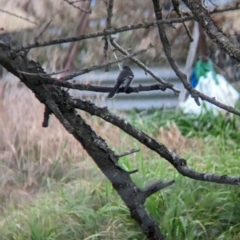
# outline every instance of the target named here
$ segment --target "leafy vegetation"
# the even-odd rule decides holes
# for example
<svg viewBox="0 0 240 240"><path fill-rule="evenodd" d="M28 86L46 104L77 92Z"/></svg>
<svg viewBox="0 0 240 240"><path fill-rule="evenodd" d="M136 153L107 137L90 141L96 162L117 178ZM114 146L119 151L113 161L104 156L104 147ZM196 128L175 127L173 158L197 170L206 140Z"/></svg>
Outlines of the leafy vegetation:
<svg viewBox="0 0 240 240"><path fill-rule="evenodd" d="M41 132L42 112L41 107L36 105L34 97L31 93L25 93L21 99L8 96L1 105L0 123L5 126L1 133L0 198L0 225L1 239L6 240L14 239L19 240L54 240L79 240L120 239L139 240L144 238L138 226L130 217L128 210L114 190L109 182L101 173L76 142L61 127L52 116L49 130ZM146 202L146 206L152 215L159 223L167 239L186 239L190 240L201 239L217 240L228 239L240 239L239 187L235 186L220 185L192 180L181 176L169 163L122 132L96 118L86 115L91 124L101 135L105 136L111 146L115 147L116 152L121 152L129 150L129 146L142 149L139 153L124 157L120 160L120 164L127 170L137 169L140 171L132 176L138 186L146 186L152 179L177 180L174 185L150 197ZM239 118L232 116L214 116L210 113L198 117L186 115L180 112L156 110L146 114L132 113L128 116L129 120L142 130L152 135L171 149L179 153L186 158L189 166L200 172L206 172L239 176L239 159L238 134ZM12 118L11 106L5 103L12 101L16 116ZM27 112L30 106L36 112Z"/></svg>
<svg viewBox="0 0 240 240"><path fill-rule="evenodd" d="M144 112L139 114L137 111L132 111L130 117L130 121L136 125L140 127L154 135L159 127L163 127L168 128L170 122L175 122L182 134L187 137L194 137L203 138L211 136L216 137L222 137L228 139L236 140L237 141L240 137L237 131L240 126L240 120L238 116L226 114L220 114L216 116L211 112L203 113L199 116L192 114L184 114L181 110L177 111L173 110L164 110L160 111L154 109L148 112Z"/></svg>

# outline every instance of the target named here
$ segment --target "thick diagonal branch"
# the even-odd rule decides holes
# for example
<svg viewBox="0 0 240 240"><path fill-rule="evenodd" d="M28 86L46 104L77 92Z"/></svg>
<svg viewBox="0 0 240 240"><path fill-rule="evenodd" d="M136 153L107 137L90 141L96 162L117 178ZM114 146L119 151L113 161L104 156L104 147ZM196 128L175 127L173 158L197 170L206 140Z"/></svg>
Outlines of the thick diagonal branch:
<svg viewBox="0 0 240 240"><path fill-rule="evenodd" d="M227 53L229 54L229 56L235 59L239 62L240 62L240 50L239 46L235 45L223 32L220 28L214 21L211 17L207 10L202 6L201 1L191 0L183 0L183 1L192 12L195 18L199 23L205 31L208 36L216 43Z"/></svg>
<svg viewBox="0 0 240 240"><path fill-rule="evenodd" d="M114 0L110 0L108 1L107 14L106 25L106 29L110 29L111 27L111 22L113 14L113 6ZM105 61L108 61L108 47L109 43L108 43L109 41L108 40L109 36L104 36L105 43L104 44L104 55ZM109 71L109 66L106 66L105 69L106 72Z"/></svg>
<svg viewBox="0 0 240 240"><path fill-rule="evenodd" d="M136 187L130 177L130 173L123 170L118 164L118 156L110 149L105 141L93 131L89 125L84 120L75 110L71 103L71 98L68 93L56 87L42 84L44 80L43 76L41 74L45 74L40 65L22 56L13 55L8 47L0 45L0 64L17 77L30 89L33 91L37 99L45 105L56 117L70 134L71 134L78 140L100 169L111 182L113 186L129 209L132 217L137 221L146 237L151 240L163 240L165 239L155 221L146 210L142 201L142 190ZM20 68L24 72L34 72L39 71L40 75L28 75L23 73L19 73Z"/></svg>
<svg viewBox="0 0 240 240"><path fill-rule="evenodd" d="M187 162L185 159L168 149L166 146L152 138L137 128L133 126L128 122L126 120L119 117L109 112L107 108L100 108L96 106L92 103L88 101L84 101L79 99L75 99L71 101L71 105L77 108L87 112L93 115L97 116L118 127L131 136L150 149L157 153L175 167L178 172L183 175L193 179L202 181L220 183L220 184L239 185L240 183L240 177L230 177L226 175L222 175L222 176L214 174L206 173L200 173L195 171L189 167L188 168Z"/></svg>

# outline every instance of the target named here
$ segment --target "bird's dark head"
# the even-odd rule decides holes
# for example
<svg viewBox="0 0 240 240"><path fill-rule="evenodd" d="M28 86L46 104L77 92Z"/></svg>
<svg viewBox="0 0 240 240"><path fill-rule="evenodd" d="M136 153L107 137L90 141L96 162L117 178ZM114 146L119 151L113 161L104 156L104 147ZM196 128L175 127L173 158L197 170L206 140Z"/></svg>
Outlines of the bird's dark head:
<svg viewBox="0 0 240 240"><path fill-rule="evenodd" d="M123 69L127 70L131 70L129 66L123 66Z"/></svg>

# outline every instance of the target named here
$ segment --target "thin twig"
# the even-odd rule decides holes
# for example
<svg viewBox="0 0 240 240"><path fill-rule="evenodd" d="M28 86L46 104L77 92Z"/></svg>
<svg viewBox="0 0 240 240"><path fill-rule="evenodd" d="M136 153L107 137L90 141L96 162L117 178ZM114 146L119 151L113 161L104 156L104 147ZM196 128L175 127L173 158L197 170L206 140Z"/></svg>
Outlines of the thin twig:
<svg viewBox="0 0 240 240"><path fill-rule="evenodd" d="M47 29L50 25L51 23L54 19L60 12L60 10L58 7L54 13L52 13L51 19L44 24L40 27L40 31L34 39L35 42L37 42L37 41Z"/></svg>
<svg viewBox="0 0 240 240"><path fill-rule="evenodd" d="M144 28L157 27L158 25L165 24L181 23L184 22L193 20L196 18L193 16L188 16L181 18L163 19L159 21L149 22L140 23L126 26L124 26L117 28L113 28L106 30L98 32L87 34L82 35L78 37L67 38L51 40L52 41L47 41L39 43L33 43L23 47L18 48L14 51L18 52L33 48L42 47L70 42L80 41L82 40L100 37L128 31ZM220 12L227 11L240 10L240 5L235 5L235 7L230 7L230 10L228 9L224 9L226 10L220 9L219 13ZM215 11L210 11L209 14L213 14L218 13L218 10L213 10Z"/></svg>
<svg viewBox="0 0 240 240"><path fill-rule="evenodd" d="M113 14L112 15L113 9L113 0L109 0L107 10L106 28L106 29L110 29L111 27L111 21ZM105 43L104 46L104 55L105 61L108 61L108 56L107 51L108 53L109 38L108 36L104 36ZM109 66L106 66L105 69L106 72L109 71Z"/></svg>
<svg viewBox="0 0 240 240"><path fill-rule="evenodd" d="M124 57L118 58L120 59L110 61L102 64L100 65L95 65L91 67L82 69L78 72L68 75L67 76L60 79L60 81L64 81L69 80L75 77L83 74L88 73L92 71L97 69L104 68L106 66L111 65L116 63L121 62L129 58L145 52L154 46L150 44L148 44L150 45L146 48L135 52Z"/></svg>
<svg viewBox="0 0 240 240"><path fill-rule="evenodd" d="M44 76L42 77L47 76L57 75L63 73L70 71L68 70L62 71L50 73L48 74L49 73L44 74L46 73L42 74L44 73L37 73L27 72L19 70L17 70L17 72L22 73L27 75L38 76Z"/></svg>
<svg viewBox="0 0 240 240"><path fill-rule="evenodd" d="M87 10L75 5L74 2L71 2L67 0L63 0L63 1L68 3L70 5L77 9L86 13L91 14L91 10Z"/></svg>
<svg viewBox="0 0 240 240"><path fill-rule="evenodd" d="M78 0L70 2L74 4L76 3L88 1L92 1L90 0Z"/></svg>
<svg viewBox="0 0 240 240"><path fill-rule="evenodd" d="M35 42L40 38L43 33L44 33L51 23L53 19L53 18L49 20L45 25L46 26L43 26L39 33L34 39Z"/></svg>
<svg viewBox="0 0 240 240"><path fill-rule="evenodd" d="M109 40L113 38L109 37L106 39L108 40L108 44L110 47L115 58L115 59L119 59L118 58L116 54L115 49L113 49L112 44L109 42L112 40ZM118 64L119 70L122 71L122 68L119 62ZM126 54L125 55L125 56L130 54L128 53Z"/></svg>
<svg viewBox="0 0 240 240"><path fill-rule="evenodd" d="M180 2L180 0L171 0L173 7L174 11L177 13L178 17L182 18L182 14L179 8ZM182 23L189 38L190 42L193 42L193 38L188 27L186 25L184 21L183 23Z"/></svg>
<svg viewBox="0 0 240 240"><path fill-rule="evenodd" d="M16 49L15 52L18 52L34 48L43 47L60 44L78 41L95 38L114 34L143 28L148 28L157 26L159 24L167 24L178 23L184 21L192 20L193 18L191 15L190 17L186 17L179 19L180 18L170 19L165 19L161 21L157 22L147 22L124 26L117 28L106 29L103 31L86 34L84 34L78 37L64 38L47 41L39 43L39 42L27 45L27 46Z"/></svg>
<svg viewBox="0 0 240 240"><path fill-rule="evenodd" d="M125 157L123 156L131 155L132 154L140 151L140 149L133 149L128 151L127 151L123 153L116 155L118 158Z"/></svg>
<svg viewBox="0 0 240 240"><path fill-rule="evenodd" d="M199 39L199 33L198 22L195 21L194 24L193 33L193 37L194 41L192 42L191 43L188 51L188 55L186 61L184 71L186 73L187 77L187 81L189 81L193 64L197 50ZM183 85L181 91L181 92L178 99L178 108L180 104L185 101L187 91L186 90Z"/></svg>
<svg viewBox="0 0 240 240"><path fill-rule="evenodd" d="M6 13L7 14L18 18L24 20L33 24L38 25L38 23L33 21L29 19L18 15L10 12L3 9L0 9L0 12Z"/></svg>
<svg viewBox="0 0 240 240"><path fill-rule="evenodd" d="M135 169L131 171L128 171L128 174L133 174L138 172L138 169Z"/></svg>
<svg viewBox="0 0 240 240"><path fill-rule="evenodd" d="M142 200L144 203L146 199L155 193L165 188L171 186L174 182L175 184L175 180L172 180L167 182L160 181L156 181L158 182L153 183L146 187L142 189L141 190Z"/></svg>

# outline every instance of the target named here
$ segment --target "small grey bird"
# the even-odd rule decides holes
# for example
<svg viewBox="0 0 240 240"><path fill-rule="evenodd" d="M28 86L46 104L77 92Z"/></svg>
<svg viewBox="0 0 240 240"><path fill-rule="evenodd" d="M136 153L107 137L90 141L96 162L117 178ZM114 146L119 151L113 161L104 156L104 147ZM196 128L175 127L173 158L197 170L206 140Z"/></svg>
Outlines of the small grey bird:
<svg viewBox="0 0 240 240"><path fill-rule="evenodd" d="M116 94L120 87L124 86L124 91L126 92L134 77L134 75L132 71L129 66L123 66L123 68L118 77L115 85L109 93L108 98L111 98Z"/></svg>

